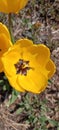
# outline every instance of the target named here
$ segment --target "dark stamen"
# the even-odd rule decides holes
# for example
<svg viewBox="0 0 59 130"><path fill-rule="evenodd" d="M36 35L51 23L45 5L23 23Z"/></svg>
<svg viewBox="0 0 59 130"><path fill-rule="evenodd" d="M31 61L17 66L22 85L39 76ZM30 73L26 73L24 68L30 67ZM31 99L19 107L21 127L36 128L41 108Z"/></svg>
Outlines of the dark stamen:
<svg viewBox="0 0 59 130"><path fill-rule="evenodd" d="M16 70L16 74L26 75L25 76L27 75L27 71L33 68L29 67L29 61L26 61L22 59L18 59L20 60L15 64L14 63Z"/></svg>

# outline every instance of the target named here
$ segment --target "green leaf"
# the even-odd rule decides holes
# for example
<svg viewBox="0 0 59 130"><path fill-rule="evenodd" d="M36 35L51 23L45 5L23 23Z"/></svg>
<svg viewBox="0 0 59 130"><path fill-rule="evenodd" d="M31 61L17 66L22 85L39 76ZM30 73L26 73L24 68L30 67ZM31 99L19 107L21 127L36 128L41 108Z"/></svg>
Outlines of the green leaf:
<svg viewBox="0 0 59 130"><path fill-rule="evenodd" d="M20 114L23 110L23 108L19 108L18 110L17 108L16 114Z"/></svg>
<svg viewBox="0 0 59 130"><path fill-rule="evenodd" d="M41 123L45 123L47 120L48 119L44 116L41 116L39 119Z"/></svg>
<svg viewBox="0 0 59 130"><path fill-rule="evenodd" d="M19 92L17 92L17 91L13 89L11 98L10 99L7 105L8 106L15 102L16 98L17 99Z"/></svg>
<svg viewBox="0 0 59 130"><path fill-rule="evenodd" d="M50 121L48 122L54 126L58 126L58 122L54 120L48 120Z"/></svg>

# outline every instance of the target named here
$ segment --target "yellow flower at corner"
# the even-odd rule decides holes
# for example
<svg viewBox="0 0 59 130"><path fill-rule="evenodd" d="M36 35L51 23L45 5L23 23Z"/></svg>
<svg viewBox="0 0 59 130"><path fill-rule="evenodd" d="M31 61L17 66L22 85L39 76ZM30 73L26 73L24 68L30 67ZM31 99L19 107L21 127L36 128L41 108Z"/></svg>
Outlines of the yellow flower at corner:
<svg viewBox="0 0 59 130"><path fill-rule="evenodd" d="M16 13L23 8L24 8L28 1L29 0L11 0L13 1L9 0L0 0L0 12L9 13Z"/></svg>
<svg viewBox="0 0 59 130"><path fill-rule="evenodd" d="M3 54L7 51L12 44L10 40L10 36L9 32L7 28L4 24L0 23L0 72L3 72L3 65L1 61L1 58Z"/></svg>
<svg viewBox="0 0 59 130"><path fill-rule="evenodd" d="M37 45L33 44L34 43L30 40L26 39L20 39L22 40L18 40L10 50L3 55L2 60L4 68L4 71L12 87L13 87L17 90L20 91L19 87L20 88L21 88L22 93L24 91L29 91L35 93L39 93L41 92L46 88L48 81L55 72L56 68L54 63L53 62L50 58L50 52L49 48L42 44Z"/></svg>

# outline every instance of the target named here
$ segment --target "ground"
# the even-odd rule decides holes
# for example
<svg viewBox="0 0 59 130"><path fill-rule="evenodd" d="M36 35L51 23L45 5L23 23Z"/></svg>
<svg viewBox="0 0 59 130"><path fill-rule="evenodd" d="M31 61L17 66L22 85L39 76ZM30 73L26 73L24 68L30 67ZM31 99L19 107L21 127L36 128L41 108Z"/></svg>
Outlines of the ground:
<svg viewBox="0 0 59 130"><path fill-rule="evenodd" d="M34 43L39 44L37 43L42 43L46 45L50 48L51 53L51 57L54 62L55 62L56 66L56 72L52 78L44 92L43 92L39 95L35 95L31 93L18 93L14 91L13 92L11 86L9 89L8 85L8 81L5 78L3 72L1 75L0 73L0 130L59 130L59 26L58 21L59 23L59 17L58 13L59 9L59 1L57 0L51 1L53 0L49 0L49 2L44 0L40 1L42 0L35 1L37 0L32 0L34 1L29 1L27 6L18 14L17 15L13 14L12 13L13 28L13 32L15 40L20 38L27 37L30 39L32 39ZM2 14L1 12L0 17L0 21L8 26L8 15ZM7 89L6 90L5 84L7 85ZM11 95L15 97L11 98ZM16 100L16 95L18 95ZM2 79L3 81L2 83L1 81ZM14 100L15 98L15 102Z"/></svg>

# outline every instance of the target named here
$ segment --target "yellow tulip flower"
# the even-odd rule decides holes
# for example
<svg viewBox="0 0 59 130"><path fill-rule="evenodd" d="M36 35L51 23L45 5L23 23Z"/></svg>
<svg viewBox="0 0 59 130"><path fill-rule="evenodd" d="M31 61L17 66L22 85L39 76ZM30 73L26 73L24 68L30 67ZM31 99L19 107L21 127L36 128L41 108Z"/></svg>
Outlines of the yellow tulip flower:
<svg viewBox="0 0 59 130"><path fill-rule="evenodd" d="M15 46L12 46L10 50L3 55L2 60L4 68L4 71L12 87L14 87L16 90L24 92L22 91L29 91L35 93L40 93L46 88L48 81L55 72L56 68L54 63L53 62L50 58L50 52L49 48L42 44L37 45L33 44L34 43L30 40L26 39L20 39L22 40L18 40L14 45Z"/></svg>
<svg viewBox="0 0 59 130"><path fill-rule="evenodd" d="M7 51L12 44L10 40L10 36L9 32L7 28L4 24L0 23L0 72L4 71L3 70L3 66L1 60L1 58L4 52L5 53Z"/></svg>
<svg viewBox="0 0 59 130"><path fill-rule="evenodd" d="M22 7L23 9L26 4L27 4L28 0L11 0L13 1L9 0L0 0L0 12L9 13L15 13L22 9Z"/></svg>

